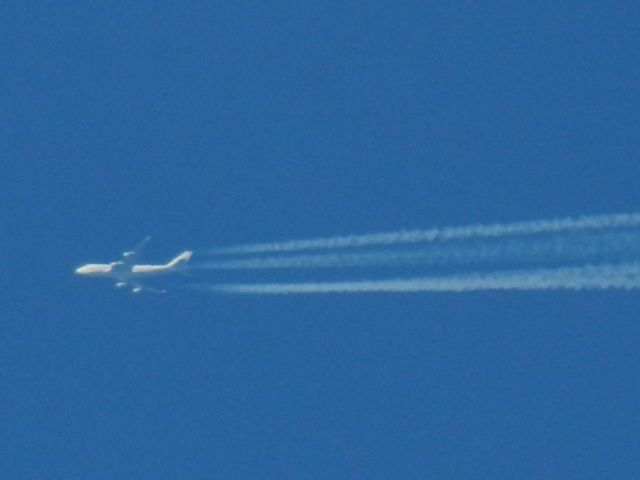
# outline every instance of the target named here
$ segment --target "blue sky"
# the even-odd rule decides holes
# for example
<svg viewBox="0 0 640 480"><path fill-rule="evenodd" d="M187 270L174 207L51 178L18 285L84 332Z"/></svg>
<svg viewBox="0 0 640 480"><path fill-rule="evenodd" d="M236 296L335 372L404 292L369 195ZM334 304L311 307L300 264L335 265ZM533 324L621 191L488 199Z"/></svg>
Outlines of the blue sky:
<svg viewBox="0 0 640 480"><path fill-rule="evenodd" d="M637 210L640 106L639 8L635 2L294 2L26 2L3 5L0 92L4 114L0 136L4 273L1 328L0 477L13 478L635 478L639 475L638 422L639 301L636 292L422 294L238 298L172 290L167 295L132 296L110 286L73 277L73 268L86 261L109 261L147 235L155 236L144 258L161 261L186 248L199 252L211 246L413 228ZM228 281L221 272L210 279Z"/></svg>

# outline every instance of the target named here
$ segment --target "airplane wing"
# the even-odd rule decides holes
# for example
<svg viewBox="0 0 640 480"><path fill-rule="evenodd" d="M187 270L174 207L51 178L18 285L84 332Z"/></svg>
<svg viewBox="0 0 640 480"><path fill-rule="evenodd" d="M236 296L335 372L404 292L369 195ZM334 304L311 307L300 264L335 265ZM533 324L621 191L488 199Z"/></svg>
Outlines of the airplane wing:
<svg viewBox="0 0 640 480"><path fill-rule="evenodd" d="M122 261L128 263L132 262L139 256L142 251L146 246L151 239L151 236L147 236L136 245L133 250L127 251L122 254Z"/></svg>
<svg viewBox="0 0 640 480"><path fill-rule="evenodd" d="M132 284L133 287L132 292L136 294L140 293L143 291L158 294L166 293L166 290L157 289L149 286L141 284L137 282Z"/></svg>
<svg viewBox="0 0 640 480"><path fill-rule="evenodd" d="M166 290L162 289L158 289L147 286L142 286L143 290L152 293L157 294L161 294L166 293Z"/></svg>

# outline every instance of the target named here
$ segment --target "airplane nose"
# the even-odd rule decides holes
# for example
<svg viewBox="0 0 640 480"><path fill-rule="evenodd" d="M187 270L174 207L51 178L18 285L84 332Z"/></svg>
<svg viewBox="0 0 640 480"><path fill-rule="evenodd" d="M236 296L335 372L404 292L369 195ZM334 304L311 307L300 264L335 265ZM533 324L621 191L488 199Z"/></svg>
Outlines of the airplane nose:
<svg viewBox="0 0 640 480"><path fill-rule="evenodd" d="M79 267L75 269L74 272L77 275L82 275L84 273L84 269L83 267Z"/></svg>

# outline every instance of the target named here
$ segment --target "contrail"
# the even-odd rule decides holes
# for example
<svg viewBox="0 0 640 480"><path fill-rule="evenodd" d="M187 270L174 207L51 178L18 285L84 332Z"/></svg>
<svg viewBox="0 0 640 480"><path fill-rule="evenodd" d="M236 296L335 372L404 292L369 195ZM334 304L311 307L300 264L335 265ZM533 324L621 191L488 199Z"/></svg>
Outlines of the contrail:
<svg viewBox="0 0 640 480"><path fill-rule="evenodd" d="M194 289L225 294L280 295L299 294L359 293L384 292L388 293L419 292L467 292L489 290L574 290L635 289L640 288L640 264L636 263L618 265L592 265L577 267L486 272L405 279L371 280L332 282L236 284L193 285Z"/></svg>
<svg viewBox="0 0 640 480"><path fill-rule="evenodd" d="M195 265L193 269L216 270L302 269L325 268L368 267L379 266L390 267L428 265L433 266L448 266L480 264L511 263L517 262L528 264L549 265L555 263L567 264L573 262L589 263L622 262L640 259L640 229L632 230L571 231L558 232L530 238L524 237L501 237L433 243L417 249L403 251L398 248L371 252L326 253L282 256L268 256L217 260Z"/></svg>
<svg viewBox="0 0 640 480"><path fill-rule="evenodd" d="M278 242L215 248L207 251L208 254L218 255L263 253L268 252L286 252L319 249L323 250L345 248L439 242L456 239L475 239L496 237L530 235L560 232L572 232L594 230L606 228L616 228L635 227L640 225L640 212L629 214L610 214L546 220L541 220L498 224L484 224L465 226L437 228L425 230L401 230L396 232L341 236L303 240L293 240Z"/></svg>

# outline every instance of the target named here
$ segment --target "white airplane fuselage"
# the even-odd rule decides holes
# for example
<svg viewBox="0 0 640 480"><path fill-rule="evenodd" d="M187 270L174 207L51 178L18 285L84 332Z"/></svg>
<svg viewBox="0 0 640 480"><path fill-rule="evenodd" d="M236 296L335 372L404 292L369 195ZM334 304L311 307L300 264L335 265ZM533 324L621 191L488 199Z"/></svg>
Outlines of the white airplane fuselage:
<svg viewBox="0 0 640 480"><path fill-rule="evenodd" d="M77 268L74 274L85 277L108 277L117 280L116 287L125 287L130 283L134 285L133 292L138 293L143 288L135 285L135 280L139 278L144 278L172 273L189 261L192 255L192 251L185 251L166 264L150 265L138 264L140 265L130 264L122 261L118 261L107 264L90 263Z"/></svg>
<svg viewBox="0 0 640 480"><path fill-rule="evenodd" d="M78 275L88 277L113 277L117 278L124 277L144 277L155 276L173 272L177 268L168 264L152 265L134 265L124 268L119 268L122 262L114 262L110 264L87 264L76 269L75 272Z"/></svg>

